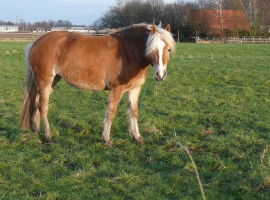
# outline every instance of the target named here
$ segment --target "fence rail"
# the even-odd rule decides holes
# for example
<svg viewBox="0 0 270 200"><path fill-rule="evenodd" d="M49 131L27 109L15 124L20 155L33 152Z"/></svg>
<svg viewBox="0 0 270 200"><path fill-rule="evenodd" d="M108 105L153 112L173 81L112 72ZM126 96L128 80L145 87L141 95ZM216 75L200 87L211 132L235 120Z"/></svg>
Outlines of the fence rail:
<svg viewBox="0 0 270 200"><path fill-rule="evenodd" d="M176 42L185 43L218 43L239 44L270 44L270 37L237 37L219 38L215 37L211 38L210 37L206 38L199 38L191 37L189 38L180 38L178 41L175 37ZM0 33L0 41L34 41L36 40L45 34L46 33ZM105 35L103 34L84 34L87 35Z"/></svg>
<svg viewBox="0 0 270 200"><path fill-rule="evenodd" d="M231 43L248 44L270 44L270 37L241 37L243 38L235 37L230 37L226 39L227 43Z"/></svg>
<svg viewBox="0 0 270 200"><path fill-rule="evenodd" d="M44 34L40 33L0 33L0 41L34 41L38 39L39 38L45 34L43 33Z"/></svg>
<svg viewBox="0 0 270 200"><path fill-rule="evenodd" d="M215 37L211 38L207 37L209 38L197 38L196 43L220 43L237 44L270 44L270 37L237 37L219 38Z"/></svg>
<svg viewBox="0 0 270 200"><path fill-rule="evenodd" d="M42 36L46 34L47 33L0 33L0 41L27 41L32 42L38 39ZM97 35L101 36L102 35L106 35L104 34L88 34L84 33L83 35Z"/></svg>

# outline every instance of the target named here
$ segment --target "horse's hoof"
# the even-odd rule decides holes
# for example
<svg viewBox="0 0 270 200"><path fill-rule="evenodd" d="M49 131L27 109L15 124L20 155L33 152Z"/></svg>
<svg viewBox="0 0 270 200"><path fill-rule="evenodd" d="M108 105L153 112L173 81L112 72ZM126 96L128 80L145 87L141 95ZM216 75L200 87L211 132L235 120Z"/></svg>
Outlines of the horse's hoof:
<svg viewBox="0 0 270 200"><path fill-rule="evenodd" d="M136 143L141 144L145 144L145 140L140 136L141 137L135 138L136 142Z"/></svg>
<svg viewBox="0 0 270 200"><path fill-rule="evenodd" d="M55 138L51 138L49 139L48 140L48 144L55 144L57 142L53 139Z"/></svg>
<svg viewBox="0 0 270 200"><path fill-rule="evenodd" d="M114 145L114 143L110 140L111 141L107 141L106 140L105 145L109 147L113 147Z"/></svg>

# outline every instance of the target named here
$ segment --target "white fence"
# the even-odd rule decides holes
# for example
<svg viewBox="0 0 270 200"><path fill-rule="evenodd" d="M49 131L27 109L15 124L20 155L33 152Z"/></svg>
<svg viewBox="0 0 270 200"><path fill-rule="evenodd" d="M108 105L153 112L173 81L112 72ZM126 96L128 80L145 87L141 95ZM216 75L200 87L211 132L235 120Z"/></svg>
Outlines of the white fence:
<svg viewBox="0 0 270 200"><path fill-rule="evenodd" d="M270 44L270 37L245 37L241 38L235 37L231 37L227 38L226 42L228 43L245 44Z"/></svg>

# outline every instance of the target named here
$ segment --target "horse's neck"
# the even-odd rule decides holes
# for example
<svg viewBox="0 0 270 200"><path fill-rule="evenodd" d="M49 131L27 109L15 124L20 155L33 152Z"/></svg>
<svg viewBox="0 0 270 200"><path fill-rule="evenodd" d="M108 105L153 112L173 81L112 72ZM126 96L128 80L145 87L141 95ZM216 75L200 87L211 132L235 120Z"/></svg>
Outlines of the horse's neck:
<svg viewBox="0 0 270 200"><path fill-rule="evenodd" d="M127 43L133 43L131 44L136 43L138 45L142 45L142 43L145 47L147 39L145 31L139 30L134 30L136 31L130 30L130 31L124 32L123 31L123 35Z"/></svg>
<svg viewBox="0 0 270 200"><path fill-rule="evenodd" d="M137 53L144 57L145 52L146 48L147 35L146 33L139 30L133 31L131 30L123 33L123 38L125 41L125 42L129 49L132 49L132 51Z"/></svg>

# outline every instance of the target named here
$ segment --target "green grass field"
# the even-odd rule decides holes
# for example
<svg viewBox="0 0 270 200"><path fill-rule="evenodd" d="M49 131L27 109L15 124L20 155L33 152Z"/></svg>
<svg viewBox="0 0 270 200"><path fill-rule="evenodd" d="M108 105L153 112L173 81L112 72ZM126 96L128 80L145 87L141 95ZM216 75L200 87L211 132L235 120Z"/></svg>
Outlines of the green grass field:
<svg viewBox="0 0 270 200"><path fill-rule="evenodd" d="M150 67L149 74L141 93L139 105L139 125L141 133L146 141L146 145L137 145L128 134L127 106L128 108L127 94L121 101L112 129L112 138L115 144L114 148L105 147L101 140L101 136L107 103L108 92L88 92L75 89L61 81L51 96L49 118L57 144L51 145L44 143L44 130L39 135L19 129L19 114L22 100L25 77L24 50L27 43L20 42L8 43L1 42L0 48L0 199L145 199L202 199L194 169L188 156L175 142L180 142L189 149L197 166L207 199L269 199L270 193L270 45L184 44L178 44L176 53L172 56L166 81L160 83L155 80L152 67Z"/></svg>

